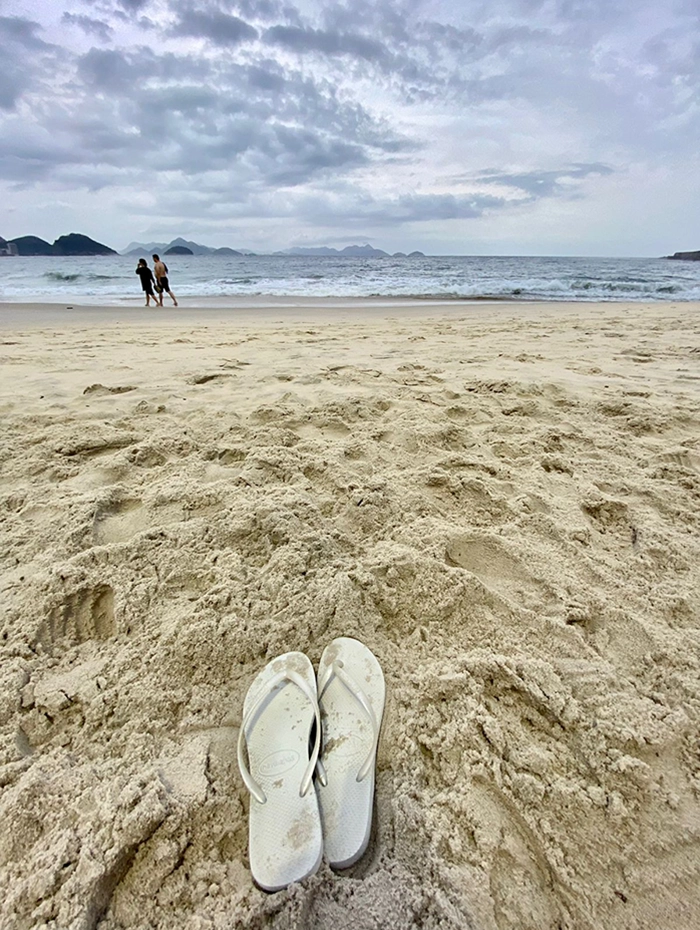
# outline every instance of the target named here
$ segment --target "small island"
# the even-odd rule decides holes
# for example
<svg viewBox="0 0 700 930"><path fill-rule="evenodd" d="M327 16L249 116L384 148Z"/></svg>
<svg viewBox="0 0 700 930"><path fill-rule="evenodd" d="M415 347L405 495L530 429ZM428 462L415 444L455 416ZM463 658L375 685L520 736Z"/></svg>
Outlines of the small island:
<svg viewBox="0 0 700 930"><path fill-rule="evenodd" d="M189 248L185 246L173 246L163 253L167 256L174 255L194 255L194 252Z"/></svg>

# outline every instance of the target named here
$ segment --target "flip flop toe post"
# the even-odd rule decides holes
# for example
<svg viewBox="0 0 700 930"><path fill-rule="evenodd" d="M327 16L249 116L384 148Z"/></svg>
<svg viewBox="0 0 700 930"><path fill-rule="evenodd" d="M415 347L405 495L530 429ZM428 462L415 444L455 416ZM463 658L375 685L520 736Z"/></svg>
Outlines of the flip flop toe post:
<svg viewBox="0 0 700 930"><path fill-rule="evenodd" d="M318 670L318 690L323 730L321 754L319 758L317 788L323 828L325 855L334 869L345 869L357 862L367 848L370 836L374 795L375 761L385 698L385 682L379 662L368 648L355 639L343 637L333 641L323 653Z"/></svg>
<svg viewBox="0 0 700 930"><path fill-rule="evenodd" d="M291 652L274 659L260 672L251 685L245 699L238 744L238 763L244 783L250 792L249 841L250 868L256 884L264 890L274 892L313 874L321 864L323 844L320 815L313 777L320 747L320 721L315 678L311 662L303 653ZM316 726L315 742L310 749L309 738L315 722Z"/></svg>

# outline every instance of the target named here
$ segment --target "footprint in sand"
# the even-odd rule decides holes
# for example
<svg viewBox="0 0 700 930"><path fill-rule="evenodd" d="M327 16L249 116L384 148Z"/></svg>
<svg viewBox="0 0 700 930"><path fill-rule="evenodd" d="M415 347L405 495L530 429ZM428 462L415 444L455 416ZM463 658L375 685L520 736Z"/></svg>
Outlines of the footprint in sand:
<svg viewBox="0 0 700 930"><path fill-rule="evenodd" d="M82 588L67 597L62 604L54 608L40 626L38 639L47 651L52 652L91 640L104 641L117 633L114 606L114 591L109 585L103 584L92 587Z"/></svg>
<svg viewBox="0 0 700 930"><path fill-rule="evenodd" d="M446 548L445 559L448 565L465 569L473 574L491 591L509 600L522 601L523 595L533 596L539 600L551 598L551 592L547 586L533 577L515 557L511 556L497 540L479 536L457 535L450 540Z"/></svg>
<svg viewBox="0 0 700 930"><path fill-rule="evenodd" d="M95 545L107 545L127 542L137 534L153 528L180 522L184 519L183 506L176 503L165 503L155 508L147 508L140 499L127 498L121 501L113 502L98 507L93 520L93 540Z"/></svg>
<svg viewBox="0 0 700 930"><path fill-rule="evenodd" d="M558 930L562 927L560 907L551 889L555 882L544 848L531 827L508 796L496 786L474 780L466 791L467 803L474 835L481 852L489 863L489 882L496 924L499 930L515 927L525 930Z"/></svg>
<svg viewBox="0 0 700 930"><path fill-rule="evenodd" d="M126 499L98 509L95 515L93 525L93 538L95 545L105 545L124 542L130 539L137 533L147 528L147 521L143 512L143 506L141 501L137 499Z"/></svg>
<svg viewBox="0 0 700 930"><path fill-rule="evenodd" d="M298 434L305 437L344 438L350 434L351 430L341 419L333 417L322 417L316 417L309 422L300 424L297 430Z"/></svg>

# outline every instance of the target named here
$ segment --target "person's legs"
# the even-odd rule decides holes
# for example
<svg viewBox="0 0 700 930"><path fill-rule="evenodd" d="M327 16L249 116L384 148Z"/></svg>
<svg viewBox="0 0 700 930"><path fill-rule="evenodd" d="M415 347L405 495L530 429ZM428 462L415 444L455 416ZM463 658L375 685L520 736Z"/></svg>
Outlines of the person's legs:
<svg viewBox="0 0 700 930"><path fill-rule="evenodd" d="M168 290L168 293L171 298L173 302L174 306L178 306L178 303L176 298L172 291Z"/></svg>

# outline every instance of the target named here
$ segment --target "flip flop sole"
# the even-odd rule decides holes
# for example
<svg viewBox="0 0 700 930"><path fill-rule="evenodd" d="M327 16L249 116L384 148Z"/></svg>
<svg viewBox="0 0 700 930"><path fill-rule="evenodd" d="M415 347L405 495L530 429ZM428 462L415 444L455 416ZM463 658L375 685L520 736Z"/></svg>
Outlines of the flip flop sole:
<svg viewBox="0 0 700 930"><path fill-rule="evenodd" d="M337 676L333 675L319 699L323 728L321 758L327 782L325 786L319 781L317 787L323 830L325 854L331 866L337 869L347 868L358 861L367 848L371 829L374 792L374 758L366 776L358 782L358 776L373 748L375 737L373 725L361 703ZM343 671L362 690L374 713L377 727L381 725L385 699L385 682L379 662L368 648L355 639L343 637L333 641L323 653L318 670L318 682L324 682L334 662L341 662Z"/></svg>
<svg viewBox="0 0 700 930"><path fill-rule="evenodd" d="M251 795L249 819L249 851L251 871L256 884L266 891L276 891L313 874L318 868L322 859L323 842L317 797L313 786L301 797L300 789L309 760L309 736L315 717L314 709L307 696L290 680L278 683L262 701L245 728L250 774L265 795L264 804ZM251 685L244 703L243 714L244 721L274 679L289 670L302 677L312 693L317 693L312 664L303 653L291 652L276 658L261 671Z"/></svg>

